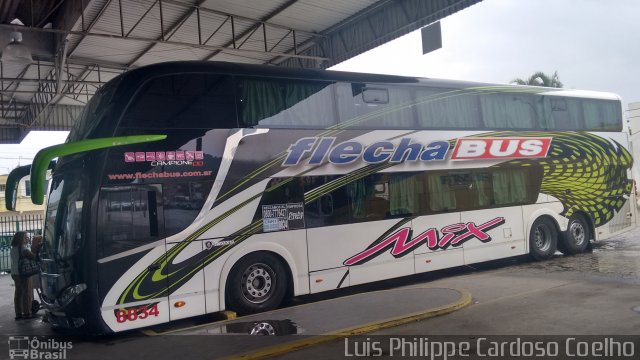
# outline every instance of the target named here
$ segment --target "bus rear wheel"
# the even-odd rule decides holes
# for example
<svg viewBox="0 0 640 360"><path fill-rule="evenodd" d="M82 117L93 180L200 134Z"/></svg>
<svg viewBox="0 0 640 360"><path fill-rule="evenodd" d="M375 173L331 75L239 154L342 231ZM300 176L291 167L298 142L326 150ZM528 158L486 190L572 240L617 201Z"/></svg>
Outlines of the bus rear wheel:
<svg viewBox="0 0 640 360"><path fill-rule="evenodd" d="M575 214L570 218L567 230L560 239L559 249L566 255L572 255L584 252L586 250L589 243L591 231L584 216L579 214Z"/></svg>
<svg viewBox="0 0 640 360"><path fill-rule="evenodd" d="M555 226L549 218L541 217L534 222L531 228L529 239L530 256L535 260L546 260L551 258L554 254L557 248L557 231Z"/></svg>
<svg viewBox="0 0 640 360"><path fill-rule="evenodd" d="M259 252L250 254L240 259L233 267L228 278L226 286L227 300L229 307L241 315L256 313L277 308L281 303L285 296L288 282L286 269L280 260L273 255L265 252Z"/></svg>

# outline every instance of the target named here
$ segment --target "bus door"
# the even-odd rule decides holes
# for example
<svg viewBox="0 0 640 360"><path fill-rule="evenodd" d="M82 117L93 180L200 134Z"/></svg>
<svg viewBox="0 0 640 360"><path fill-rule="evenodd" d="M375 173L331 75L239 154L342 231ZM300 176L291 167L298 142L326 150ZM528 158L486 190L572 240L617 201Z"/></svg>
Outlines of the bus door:
<svg viewBox="0 0 640 360"><path fill-rule="evenodd" d="M102 311L105 321L115 315L117 323L143 322L142 326L170 321L166 295L168 284L166 277L149 275L160 269L163 256L166 251L165 244L161 185L144 184L142 185L110 186L101 188L98 215L98 235L97 250L99 254L98 268L99 290L103 299L112 288L117 288L117 303L104 303ZM145 277L138 285L134 293L126 290L143 272Z"/></svg>
<svg viewBox="0 0 640 360"><path fill-rule="evenodd" d="M201 264L206 251L211 245L211 240L204 241L191 238L193 231L188 229L201 210L212 185L211 181L193 181L189 182L173 182L163 184L163 194L164 224L166 237L167 257L166 273L170 274L168 278L169 294L170 319L175 320L193 316L201 315L206 313L205 288L205 277L203 268Z"/></svg>

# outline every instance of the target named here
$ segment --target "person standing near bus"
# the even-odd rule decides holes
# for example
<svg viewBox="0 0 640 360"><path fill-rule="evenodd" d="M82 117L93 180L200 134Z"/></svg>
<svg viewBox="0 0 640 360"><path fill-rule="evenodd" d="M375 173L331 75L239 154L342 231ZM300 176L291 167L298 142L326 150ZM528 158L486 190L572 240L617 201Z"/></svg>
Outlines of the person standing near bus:
<svg viewBox="0 0 640 360"><path fill-rule="evenodd" d="M31 259L35 259L35 255L27 248L28 234L23 231L19 231L14 234L11 244L10 256L11 258L11 276L15 283L14 306L16 315L15 320L32 318L31 307L33 299L33 289L32 291L30 276L24 276L20 274L19 267L19 262L21 256Z"/></svg>
<svg viewBox="0 0 640 360"><path fill-rule="evenodd" d="M31 245L31 251L34 255L37 261L40 261L40 252L42 248L43 242L43 236L37 235L32 238ZM31 276L31 289L39 292L41 288L40 281L40 273L36 273L35 275ZM36 310L32 307L32 315L35 315Z"/></svg>

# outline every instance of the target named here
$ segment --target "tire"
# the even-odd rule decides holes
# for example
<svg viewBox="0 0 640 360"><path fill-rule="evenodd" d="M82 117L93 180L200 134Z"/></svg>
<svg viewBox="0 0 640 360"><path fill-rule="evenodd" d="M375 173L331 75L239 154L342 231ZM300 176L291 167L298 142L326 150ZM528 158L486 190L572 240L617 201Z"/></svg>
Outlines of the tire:
<svg viewBox="0 0 640 360"><path fill-rule="evenodd" d="M551 258L557 249L558 239L556 227L550 219L545 217L537 218L533 224L530 231L529 242L530 256L535 260L546 260Z"/></svg>
<svg viewBox="0 0 640 360"><path fill-rule="evenodd" d="M242 258L233 266L226 283L226 297L229 307L241 315L250 314L275 309L281 304L285 296L288 284L287 272L283 264L278 258L271 254L263 252L256 252L248 255Z"/></svg>
<svg viewBox="0 0 640 360"><path fill-rule="evenodd" d="M569 219L569 223L567 228L560 240L559 249L566 255L572 255L584 252L588 247L591 234L590 228L584 216L579 214L575 214Z"/></svg>

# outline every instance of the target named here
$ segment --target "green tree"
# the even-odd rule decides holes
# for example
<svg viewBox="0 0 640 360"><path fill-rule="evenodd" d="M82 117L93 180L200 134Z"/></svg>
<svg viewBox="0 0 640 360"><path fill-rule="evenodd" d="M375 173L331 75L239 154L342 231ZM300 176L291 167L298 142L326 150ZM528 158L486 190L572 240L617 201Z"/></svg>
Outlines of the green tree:
<svg viewBox="0 0 640 360"><path fill-rule="evenodd" d="M548 87L562 88L563 84L560 80L556 70L551 76L539 71L530 76L528 79L524 80L520 78L516 78L509 83L523 85L537 86Z"/></svg>

